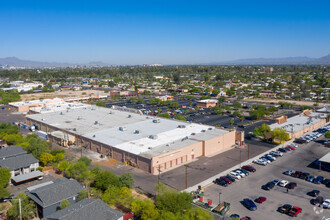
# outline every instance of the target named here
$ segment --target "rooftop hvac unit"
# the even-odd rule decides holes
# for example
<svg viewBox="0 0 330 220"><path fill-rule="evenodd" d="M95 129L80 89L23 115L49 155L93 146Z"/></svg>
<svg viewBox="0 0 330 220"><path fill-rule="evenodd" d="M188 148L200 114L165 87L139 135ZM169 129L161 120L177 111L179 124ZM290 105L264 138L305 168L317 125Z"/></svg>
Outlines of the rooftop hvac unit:
<svg viewBox="0 0 330 220"><path fill-rule="evenodd" d="M99 124L98 121L95 121L94 123L95 125Z"/></svg>
<svg viewBox="0 0 330 220"><path fill-rule="evenodd" d="M82 119L79 115L77 119L77 120L81 120Z"/></svg>
<svg viewBox="0 0 330 220"><path fill-rule="evenodd" d="M157 139L157 135L151 135L147 136L151 139L155 139L153 140Z"/></svg>
<svg viewBox="0 0 330 220"><path fill-rule="evenodd" d="M149 147L148 147L149 150L153 148Z"/></svg>
<svg viewBox="0 0 330 220"><path fill-rule="evenodd" d="M94 133L93 138L95 138L96 137Z"/></svg>
<svg viewBox="0 0 330 220"><path fill-rule="evenodd" d="M153 123L160 123L160 119L155 119L154 118Z"/></svg>
<svg viewBox="0 0 330 220"><path fill-rule="evenodd" d="M211 128L208 128L208 130L212 130L214 128L209 127Z"/></svg>
<svg viewBox="0 0 330 220"><path fill-rule="evenodd" d="M183 138L182 141L184 141L188 139L188 136L187 136Z"/></svg>
<svg viewBox="0 0 330 220"><path fill-rule="evenodd" d="M47 119L43 118L40 120L44 121Z"/></svg>
<svg viewBox="0 0 330 220"><path fill-rule="evenodd" d="M114 114L114 112L112 111L110 111L109 114Z"/></svg>
<svg viewBox="0 0 330 220"><path fill-rule="evenodd" d="M128 118L131 118L132 116L133 115L128 115Z"/></svg>
<svg viewBox="0 0 330 220"><path fill-rule="evenodd" d="M135 134L139 134L141 132L139 130L135 130L134 133Z"/></svg>
<svg viewBox="0 0 330 220"><path fill-rule="evenodd" d="M60 112L60 115L63 115L63 112Z"/></svg>
<svg viewBox="0 0 330 220"><path fill-rule="evenodd" d="M73 128L73 131L76 131L76 128Z"/></svg>
<svg viewBox="0 0 330 220"><path fill-rule="evenodd" d="M196 133L191 133L191 135L196 135Z"/></svg>
<svg viewBox="0 0 330 220"><path fill-rule="evenodd" d="M186 125L178 125L178 128L186 128Z"/></svg>
<svg viewBox="0 0 330 220"><path fill-rule="evenodd" d="M206 130L201 130L201 132L206 132Z"/></svg>
<svg viewBox="0 0 330 220"><path fill-rule="evenodd" d="M119 127L119 130L122 131L126 131L127 130L126 127Z"/></svg>

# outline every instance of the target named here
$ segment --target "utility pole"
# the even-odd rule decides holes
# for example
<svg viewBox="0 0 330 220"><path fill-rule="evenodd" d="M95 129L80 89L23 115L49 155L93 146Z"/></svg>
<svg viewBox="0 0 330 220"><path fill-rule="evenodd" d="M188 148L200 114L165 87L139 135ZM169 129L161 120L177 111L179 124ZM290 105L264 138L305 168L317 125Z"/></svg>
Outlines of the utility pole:
<svg viewBox="0 0 330 220"><path fill-rule="evenodd" d="M188 186L188 176L187 167L189 166L185 165L184 164L185 168L186 178L185 187L187 190Z"/></svg>
<svg viewBox="0 0 330 220"><path fill-rule="evenodd" d="M160 164L158 167L158 173L159 171L158 176L158 184L160 184L160 171L161 173L160 168Z"/></svg>
<svg viewBox="0 0 330 220"><path fill-rule="evenodd" d="M240 148L240 168L241 166L241 160L242 162L241 157L241 152L242 152Z"/></svg>

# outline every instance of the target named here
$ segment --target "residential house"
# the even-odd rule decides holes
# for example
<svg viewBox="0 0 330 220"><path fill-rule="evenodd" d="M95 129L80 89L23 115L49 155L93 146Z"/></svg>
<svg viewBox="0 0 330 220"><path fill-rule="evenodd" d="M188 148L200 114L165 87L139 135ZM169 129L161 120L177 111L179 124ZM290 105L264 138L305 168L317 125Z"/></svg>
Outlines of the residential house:
<svg viewBox="0 0 330 220"><path fill-rule="evenodd" d="M62 200L68 200L70 204L76 203L79 192L82 190L82 186L75 180L71 180L64 178L59 178L54 180L53 182L49 182L49 184L43 184L39 187L33 187L30 191L26 193L36 204L39 216L41 217L50 215L54 213L60 209Z"/></svg>
<svg viewBox="0 0 330 220"><path fill-rule="evenodd" d="M118 211L111 208L100 199L90 199L86 198L62 210L56 212L43 218L43 220L92 220L90 219L97 220L123 220L124 213Z"/></svg>
<svg viewBox="0 0 330 220"><path fill-rule="evenodd" d="M36 170L39 166L39 160L38 160L31 154L27 154L27 152L23 150L20 146L10 146L0 149L0 167L4 167L10 169L11 171L11 177L13 178L16 176L27 174L36 171Z"/></svg>

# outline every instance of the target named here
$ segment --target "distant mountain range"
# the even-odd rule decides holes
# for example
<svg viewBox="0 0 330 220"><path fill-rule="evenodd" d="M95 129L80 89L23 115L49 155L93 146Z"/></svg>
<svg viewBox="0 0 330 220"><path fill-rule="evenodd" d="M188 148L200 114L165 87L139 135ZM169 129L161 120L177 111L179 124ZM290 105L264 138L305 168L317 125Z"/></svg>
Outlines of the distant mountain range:
<svg viewBox="0 0 330 220"><path fill-rule="evenodd" d="M330 65L330 54L319 58L301 57L297 57L275 58L259 58L245 59L241 59L230 61L216 62L204 64L202 65L287 65L291 64L300 65ZM105 63L101 61L90 62L87 64L78 64L66 63L48 62L36 61L24 60L14 57L8 57L6 58L0 58L0 66L28 67L30 68L49 67L71 67L76 65L97 66L109 66L110 64Z"/></svg>
<svg viewBox="0 0 330 220"><path fill-rule="evenodd" d="M330 54L327 55L319 58L301 57L295 57L275 58L261 58L241 59L231 61L227 61L212 63L210 64L217 65L286 65L290 64L303 65L330 65Z"/></svg>

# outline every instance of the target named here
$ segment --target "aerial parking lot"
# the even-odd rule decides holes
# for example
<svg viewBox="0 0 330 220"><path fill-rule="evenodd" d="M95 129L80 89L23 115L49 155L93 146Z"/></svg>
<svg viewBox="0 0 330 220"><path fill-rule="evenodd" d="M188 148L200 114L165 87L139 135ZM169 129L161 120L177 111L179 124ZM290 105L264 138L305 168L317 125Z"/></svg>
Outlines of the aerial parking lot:
<svg viewBox="0 0 330 220"><path fill-rule="evenodd" d="M297 215L298 219L320 220L324 217L330 217L330 209L325 209L313 204L316 197L312 197L308 193L314 190L320 191L319 195L326 199L330 199L330 189L324 184L318 184L288 175L282 174L288 170L306 172L316 177L321 176L326 179L330 179L330 173L326 171L316 169L312 167L313 162L329 152L329 148L324 147L319 141L316 142L312 141L311 143L298 145L297 149L284 153L283 157L277 157L277 160L265 166L252 164L256 171L248 176L234 182L225 187L214 184L204 188L204 203L212 199L214 207L219 201L219 192L221 202L227 202L231 204L231 208L226 215L229 216L233 214L237 214L241 217L249 216L253 219L291 219L292 217L287 214L280 213L278 210L282 205L288 204L302 208L302 212ZM298 184L294 189L290 189L276 185L271 190L263 190L262 186L276 179L280 181L284 180ZM245 198L254 201L259 197L265 197L266 201L259 203L255 202L258 210L251 211L244 206L242 202ZM320 140L326 139L323 136Z"/></svg>

